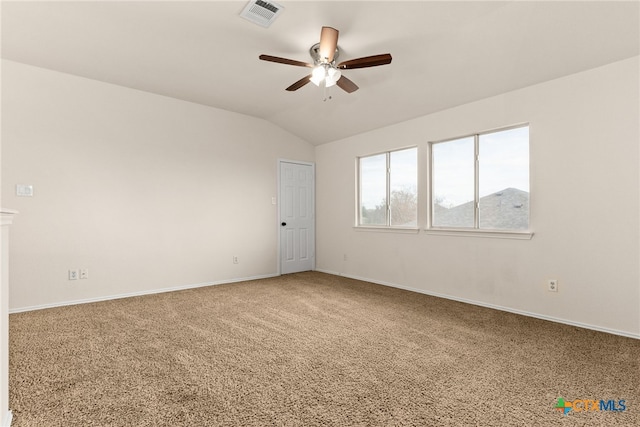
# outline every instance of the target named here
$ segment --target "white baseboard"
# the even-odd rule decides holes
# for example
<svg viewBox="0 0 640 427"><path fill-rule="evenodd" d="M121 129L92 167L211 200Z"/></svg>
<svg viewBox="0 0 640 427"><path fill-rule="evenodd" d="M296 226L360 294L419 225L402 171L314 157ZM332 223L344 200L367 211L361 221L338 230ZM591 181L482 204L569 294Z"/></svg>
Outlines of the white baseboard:
<svg viewBox="0 0 640 427"><path fill-rule="evenodd" d="M549 321L607 333L636 339L640 339L640 334L603 327L569 320L521 310L503 306L496 305L459 297L424 290L400 285L393 283L382 281L320 269L316 271L363 281L410 291L432 296L488 308L540 319Z"/></svg>
<svg viewBox="0 0 640 427"><path fill-rule="evenodd" d="M226 280L211 282L178 286L144 291L112 295L85 299L66 301L40 305L16 308L9 309L9 314L66 306L97 302L132 297L169 292L193 289L203 287L234 283L269 278L279 276L277 274L264 275Z"/></svg>
<svg viewBox="0 0 640 427"><path fill-rule="evenodd" d="M1 427L10 427L12 422L13 415L11 411L9 409L5 415L2 421Z"/></svg>

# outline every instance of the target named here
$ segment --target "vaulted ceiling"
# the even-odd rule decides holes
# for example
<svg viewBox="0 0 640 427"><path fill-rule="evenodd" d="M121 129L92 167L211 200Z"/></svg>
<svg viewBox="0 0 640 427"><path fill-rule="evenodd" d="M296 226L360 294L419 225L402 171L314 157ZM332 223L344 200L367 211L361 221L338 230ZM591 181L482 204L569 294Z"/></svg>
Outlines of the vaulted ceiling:
<svg viewBox="0 0 640 427"><path fill-rule="evenodd" d="M2 58L258 117L265 119L316 145L336 140L459 105L638 55L640 51L640 10L638 1L494 1L277 1L285 10L267 29L239 17L248 1L90 1L66 2L2 1ZM350 95L336 87L328 89L331 99L325 101L323 89L310 84L292 93L284 89L308 73L308 69L257 60L262 53L310 63L309 48L318 42L322 25L339 29L340 60L391 52L392 64L343 72L361 88Z"/></svg>

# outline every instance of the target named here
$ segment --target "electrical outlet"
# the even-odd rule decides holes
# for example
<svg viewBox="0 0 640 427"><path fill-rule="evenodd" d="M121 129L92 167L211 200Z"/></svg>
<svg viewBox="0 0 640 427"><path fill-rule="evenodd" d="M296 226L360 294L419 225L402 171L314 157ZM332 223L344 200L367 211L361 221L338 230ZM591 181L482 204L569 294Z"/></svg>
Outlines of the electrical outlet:
<svg viewBox="0 0 640 427"><path fill-rule="evenodd" d="M233 256L233 264L238 264L239 262L238 258L237 256Z"/></svg>
<svg viewBox="0 0 640 427"><path fill-rule="evenodd" d="M84 268L86 269L80 269L79 272L79 279L88 279L88 269Z"/></svg>
<svg viewBox="0 0 640 427"><path fill-rule="evenodd" d="M76 269L72 270L69 270L68 273L68 280L77 280L79 276L78 270Z"/></svg>
<svg viewBox="0 0 640 427"><path fill-rule="evenodd" d="M548 287L548 291L551 292L558 292L558 280L554 279L550 279L547 281Z"/></svg>
<svg viewBox="0 0 640 427"><path fill-rule="evenodd" d="M344 254L343 257L343 261L348 261L348 259L347 254Z"/></svg>

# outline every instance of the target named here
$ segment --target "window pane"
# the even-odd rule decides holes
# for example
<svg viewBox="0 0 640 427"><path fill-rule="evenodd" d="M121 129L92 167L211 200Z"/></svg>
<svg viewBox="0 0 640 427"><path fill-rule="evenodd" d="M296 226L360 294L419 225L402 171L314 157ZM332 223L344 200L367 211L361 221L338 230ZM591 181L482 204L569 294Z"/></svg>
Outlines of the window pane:
<svg viewBox="0 0 640 427"><path fill-rule="evenodd" d="M390 224L393 226L417 226L417 148L390 152Z"/></svg>
<svg viewBox="0 0 640 427"><path fill-rule="evenodd" d="M528 126L479 136L479 225L481 229L524 230L529 229L529 139Z"/></svg>
<svg viewBox="0 0 640 427"><path fill-rule="evenodd" d="M386 203L386 154L378 155L360 158L360 225L386 225Z"/></svg>
<svg viewBox="0 0 640 427"><path fill-rule="evenodd" d="M475 149L474 136L441 143L432 144L432 199L432 225L438 227L474 227L474 210L475 176L474 165Z"/></svg>

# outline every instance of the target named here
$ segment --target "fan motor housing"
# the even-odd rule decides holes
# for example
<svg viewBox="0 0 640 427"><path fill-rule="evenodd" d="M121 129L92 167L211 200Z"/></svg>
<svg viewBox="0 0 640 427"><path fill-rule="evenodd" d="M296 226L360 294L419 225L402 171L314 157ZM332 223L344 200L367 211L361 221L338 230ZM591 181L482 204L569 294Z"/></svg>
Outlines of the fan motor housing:
<svg viewBox="0 0 640 427"><path fill-rule="evenodd" d="M310 55L314 61L314 65L318 65L326 62L321 60L319 51L320 47L320 43L315 43L309 50ZM337 45L336 48L333 60L330 64L335 64L335 63L339 56L339 48Z"/></svg>

